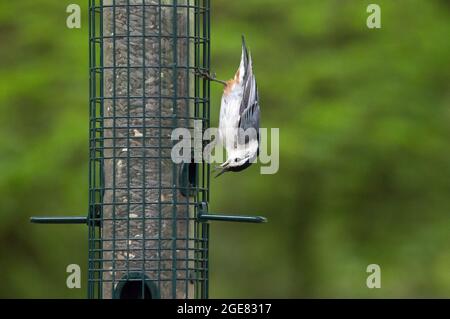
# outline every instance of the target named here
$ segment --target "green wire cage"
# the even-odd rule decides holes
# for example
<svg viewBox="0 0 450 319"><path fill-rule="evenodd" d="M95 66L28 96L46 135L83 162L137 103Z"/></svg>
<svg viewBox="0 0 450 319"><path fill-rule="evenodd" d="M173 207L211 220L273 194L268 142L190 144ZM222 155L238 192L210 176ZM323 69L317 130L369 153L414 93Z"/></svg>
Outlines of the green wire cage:
<svg viewBox="0 0 450 319"><path fill-rule="evenodd" d="M210 166L206 163L186 162L178 165L172 161L171 150L175 143L171 138L173 128L185 128L194 131L194 121L201 121L204 130L210 126L210 82L198 75L210 71L210 0L89 0L90 94L89 211L86 217L33 217L32 221L38 223L86 223L89 229L88 298L208 298L208 261L209 221L214 220L263 223L263 217L218 215L208 213L210 177Z"/></svg>
<svg viewBox="0 0 450 319"><path fill-rule="evenodd" d="M205 128L209 126L209 83L195 75L197 69L209 70L209 1L144 1L140 0L118 1L93 0L90 6L91 79L90 150L90 203L89 242L89 295L103 298L124 297L125 292L133 297L150 297L176 298L207 297L208 247L208 225L196 222L195 218L199 203L209 201L209 168L202 164L194 164L186 170L186 165L174 164L171 159L172 130L179 127L193 129L193 120L201 120ZM121 292L114 287L123 282Z"/></svg>

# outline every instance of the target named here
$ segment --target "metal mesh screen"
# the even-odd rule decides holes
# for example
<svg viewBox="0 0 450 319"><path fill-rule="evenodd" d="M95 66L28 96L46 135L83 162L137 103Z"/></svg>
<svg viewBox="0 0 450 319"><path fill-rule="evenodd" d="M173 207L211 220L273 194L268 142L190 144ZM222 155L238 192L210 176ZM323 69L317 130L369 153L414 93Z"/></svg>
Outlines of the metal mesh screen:
<svg viewBox="0 0 450 319"><path fill-rule="evenodd" d="M201 120L205 130L209 125L209 82L198 76L196 70L210 71L209 0L90 0L90 127L89 260L88 297L96 298L208 298L208 223L198 223L196 218L200 203L209 201L209 166L205 164L175 164L171 158L171 149L175 142L171 140L172 129L179 127L193 129L195 120Z"/></svg>

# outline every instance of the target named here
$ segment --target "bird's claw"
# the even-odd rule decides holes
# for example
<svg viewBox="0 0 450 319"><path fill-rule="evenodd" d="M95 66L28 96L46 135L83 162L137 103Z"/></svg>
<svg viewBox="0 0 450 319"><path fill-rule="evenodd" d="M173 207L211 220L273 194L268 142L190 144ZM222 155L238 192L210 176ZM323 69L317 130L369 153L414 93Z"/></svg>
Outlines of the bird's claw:
<svg viewBox="0 0 450 319"><path fill-rule="evenodd" d="M196 75L204 78L210 81L212 81L220 83L226 85L226 81L218 80L216 77L216 73L211 74L205 71L202 71L198 69L195 72Z"/></svg>
<svg viewBox="0 0 450 319"><path fill-rule="evenodd" d="M197 69L195 73L196 73L197 76L201 76L202 77L210 80L214 80L215 78L215 73L212 75L209 73L205 71L200 71L202 70Z"/></svg>

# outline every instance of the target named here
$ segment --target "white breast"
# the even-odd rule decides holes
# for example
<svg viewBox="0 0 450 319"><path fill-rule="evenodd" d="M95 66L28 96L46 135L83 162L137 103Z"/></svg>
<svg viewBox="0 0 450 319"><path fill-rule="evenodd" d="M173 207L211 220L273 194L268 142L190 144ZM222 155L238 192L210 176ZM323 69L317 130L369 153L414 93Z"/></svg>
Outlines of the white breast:
<svg viewBox="0 0 450 319"><path fill-rule="evenodd" d="M219 139L223 146L228 149L233 148L234 143L233 138L235 136L230 136L238 127L240 116L239 112L243 94L243 90L241 85L235 84L228 94L224 93L221 104L219 124Z"/></svg>

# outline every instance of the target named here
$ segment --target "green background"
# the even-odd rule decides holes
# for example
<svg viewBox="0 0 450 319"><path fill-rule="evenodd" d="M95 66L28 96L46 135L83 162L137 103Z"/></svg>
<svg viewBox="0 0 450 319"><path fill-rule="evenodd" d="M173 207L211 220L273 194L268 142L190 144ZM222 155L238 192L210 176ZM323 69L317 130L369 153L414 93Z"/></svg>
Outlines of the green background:
<svg viewBox="0 0 450 319"><path fill-rule="evenodd" d="M240 36L244 32L252 52L261 96L262 127L280 127L280 171L274 175L260 175L257 165L239 174L224 175L212 182L211 210L215 212L265 215L271 222L263 225L250 225L214 223L211 228L210 295L216 297L450 297L450 40L450 2L446 0L361 1L357 0L212 0L212 65L219 78L230 78L239 64ZM68 290L65 284L67 264L81 264L84 277L87 264L87 226L31 225L28 220L31 215L86 215L88 204L88 80L87 1L81 1L83 18L81 31L65 28L66 6L76 1L22 0L0 2L0 297L86 297L86 279L80 289ZM369 30L366 26L366 6L372 2L380 3L382 10L382 30ZM382 273L382 289L366 288L366 266L373 263L380 264ZM213 122L217 123L221 87L213 86Z"/></svg>

